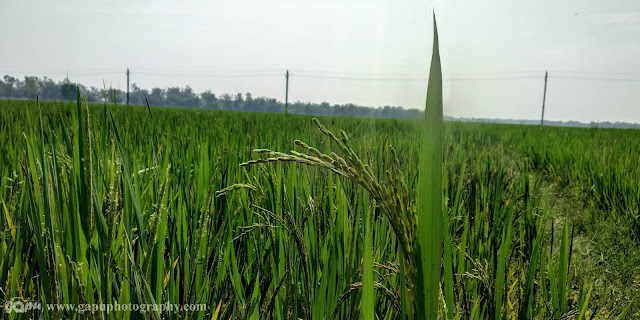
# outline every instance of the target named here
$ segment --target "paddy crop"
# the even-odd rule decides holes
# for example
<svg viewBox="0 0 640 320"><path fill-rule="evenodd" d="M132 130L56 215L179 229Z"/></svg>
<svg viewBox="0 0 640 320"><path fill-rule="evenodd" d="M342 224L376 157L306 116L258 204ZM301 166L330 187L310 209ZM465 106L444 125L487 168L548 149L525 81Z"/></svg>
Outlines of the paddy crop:
<svg viewBox="0 0 640 320"><path fill-rule="evenodd" d="M602 319L638 316L635 302L640 284L639 260L640 132L627 130L562 128L443 122L437 106L437 84L433 83L425 119L410 120L309 117L304 116L86 104L78 92L74 103L0 102L0 301L19 299L66 304L205 304L207 311L156 312L97 312L92 317L108 319L162 318L167 319L355 319L441 318L446 319ZM76 311L45 309L24 314L2 314L6 318L82 318Z"/></svg>

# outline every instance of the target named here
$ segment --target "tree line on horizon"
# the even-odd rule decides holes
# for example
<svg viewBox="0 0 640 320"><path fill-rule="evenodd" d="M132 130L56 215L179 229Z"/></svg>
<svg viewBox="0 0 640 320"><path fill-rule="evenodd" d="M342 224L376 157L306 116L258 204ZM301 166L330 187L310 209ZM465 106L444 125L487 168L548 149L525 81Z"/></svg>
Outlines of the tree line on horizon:
<svg viewBox="0 0 640 320"><path fill-rule="evenodd" d="M131 105L146 105L145 96L150 105L176 107L254 112L266 112L283 113L285 108L284 103L274 98L264 97L255 97L250 93L238 93L233 95L226 93L218 95L209 90L197 93L190 86L161 88L144 89L133 83L130 88L129 101ZM67 78L57 82L48 77L26 76L22 79L6 75L0 81L0 98L9 99L25 99L36 100L36 87L39 100L62 101L72 99L78 87L89 103L101 103L106 101L126 104L126 91L118 89L103 89L70 82ZM288 103L288 113L315 115L346 116L411 119L422 117L422 111L415 109L407 109L396 106L372 107L356 105L352 103L346 104L314 103L297 101Z"/></svg>

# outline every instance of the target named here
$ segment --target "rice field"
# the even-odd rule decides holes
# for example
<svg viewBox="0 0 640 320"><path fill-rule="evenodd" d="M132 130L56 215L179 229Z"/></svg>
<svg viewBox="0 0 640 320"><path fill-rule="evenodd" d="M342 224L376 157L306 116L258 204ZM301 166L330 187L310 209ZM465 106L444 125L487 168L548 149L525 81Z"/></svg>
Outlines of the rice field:
<svg viewBox="0 0 640 320"><path fill-rule="evenodd" d="M561 128L448 122L443 123L442 174L442 244L434 292L418 290L422 267L412 253L415 239L436 229L416 227L420 179L420 137L425 121L346 118L312 118L306 116L83 104L79 102L40 103L23 101L0 101L0 302L16 297L45 303L86 304L99 303L206 304L207 310L195 312L96 312L91 317L107 319L356 319L394 319L418 317L422 305L434 300L438 319L613 319L638 317L640 224L638 217L640 194L640 132L628 130ZM43 318L79 319L88 316L71 310L42 310L1 315L8 319Z"/></svg>
<svg viewBox="0 0 640 320"><path fill-rule="evenodd" d="M639 156L640 132L632 131L570 129L442 122L442 83L436 24L424 121L341 118L314 118L285 114L256 114L87 104L78 89L76 103L0 102L0 135L3 139L0 163L0 300L4 302L3 318L71 319L86 318L113 319L556 319L621 319L639 315L634 306L640 290ZM100 305L132 305L136 308L88 308ZM166 311L158 306L179 306Z"/></svg>

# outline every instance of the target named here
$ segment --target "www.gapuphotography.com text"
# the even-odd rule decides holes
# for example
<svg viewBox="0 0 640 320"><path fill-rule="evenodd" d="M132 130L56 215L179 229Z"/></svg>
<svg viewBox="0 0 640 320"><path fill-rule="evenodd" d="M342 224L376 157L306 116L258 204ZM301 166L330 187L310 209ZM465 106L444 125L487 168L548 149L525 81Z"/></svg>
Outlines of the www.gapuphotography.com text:
<svg viewBox="0 0 640 320"><path fill-rule="evenodd" d="M97 303L91 304L87 303L75 304L44 304L38 301L26 300L19 297L14 298L4 302L4 313L25 313L34 312L39 313L44 310L49 312L70 311L80 314L93 313L107 313L127 311L138 312L142 314L149 313L173 313L187 311L206 311L207 307L205 304L172 304L168 303L160 304L139 304L131 303L121 304L117 303L109 304Z"/></svg>

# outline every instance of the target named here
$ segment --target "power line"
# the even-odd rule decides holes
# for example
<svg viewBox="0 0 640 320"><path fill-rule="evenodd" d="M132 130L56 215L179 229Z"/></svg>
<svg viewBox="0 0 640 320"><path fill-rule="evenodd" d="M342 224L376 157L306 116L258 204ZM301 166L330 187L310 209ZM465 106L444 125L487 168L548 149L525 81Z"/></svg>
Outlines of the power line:
<svg viewBox="0 0 640 320"><path fill-rule="evenodd" d="M107 75L120 74L124 74L124 72L120 71L111 71L109 72L78 72L80 73L72 72L68 72L67 74L76 76L81 75Z"/></svg>
<svg viewBox="0 0 640 320"><path fill-rule="evenodd" d="M545 77L541 76L518 76L516 77L500 77L480 78L443 78L443 80L454 81L464 81L483 80L508 80L529 79L541 79Z"/></svg>
<svg viewBox="0 0 640 320"><path fill-rule="evenodd" d="M287 70L284 68L256 69L225 69L214 66L200 66L190 65L192 66L172 67L167 67L165 66L161 69L157 69L145 67L139 67L134 69L140 72L150 72L171 73L175 71L186 70L198 70L203 73L224 74L242 74L263 73L280 72L284 72Z"/></svg>
<svg viewBox="0 0 640 320"><path fill-rule="evenodd" d="M281 73L274 73L274 70L279 72L279 69L271 69L271 73L259 73L265 71L254 71L243 73L238 71L229 73L209 74L197 74L179 73L163 72L141 71L132 70L131 73L138 75L176 76L177 77L258 77L281 76ZM125 75L126 71L82 72L35 72L13 71L10 73L27 74L35 74L58 75L83 76L119 75Z"/></svg>
<svg viewBox="0 0 640 320"><path fill-rule="evenodd" d="M416 77L423 78L427 76L428 72L420 73L377 73L355 72L327 71L316 69L288 69L296 72L300 72L304 74L320 74L328 76L343 76L348 77L356 75L367 76L377 76L402 77ZM460 76L469 75L473 76L500 75L505 75L512 74L510 75L521 74L530 74L534 73L539 74L543 74L543 71L537 70L533 70L529 71L514 71L492 72L479 72L457 73L449 73L446 75L453 76Z"/></svg>
<svg viewBox="0 0 640 320"><path fill-rule="evenodd" d="M291 75L300 77L313 78L333 79L348 80L355 80L378 81L427 81L429 78L391 78L379 77L375 78L369 77L354 77L332 76L319 75L305 74L292 73ZM495 77L473 78L445 78L442 80L449 81L463 81L486 80L502 80L525 79L539 79L543 77L539 76L518 76L516 77Z"/></svg>
<svg viewBox="0 0 640 320"><path fill-rule="evenodd" d="M288 69L295 72L310 73L317 73L331 75L339 76L343 75L347 76L352 75L379 76L397 76L420 77L424 77L427 73L376 73L354 72L328 71L325 71L316 69Z"/></svg>
<svg viewBox="0 0 640 320"><path fill-rule="evenodd" d="M416 81L420 82L427 81L428 77L424 74L398 73L369 73L328 71L305 69L295 69L289 75L305 78L368 81L385 81L408 82ZM132 75L139 76L187 77L196 78L247 78L280 77L282 73L276 73L279 69L264 69L258 70L231 71L207 74L203 73L183 73L140 71L132 70ZM533 79L542 79L543 75L517 75L537 72L535 71L504 71L506 72L468 73L450 73L448 78L442 78L446 81L487 81ZM585 77L565 75L551 75L550 78L559 79L593 81L624 82L640 82L640 78L608 77ZM85 72L45 72L49 75L88 76L126 75L124 71L90 71ZM556 70L549 73L599 74L606 75L637 76L640 74L628 73L620 73ZM23 74L44 74L42 73L16 72ZM498 76L500 75L512 75L510 76Z"/></svg>
<svg viewBox="0 0 640 320"><path fill-rule="evenodd" d="M273 73L269 74L186 74L170 73L148 72L135 72L136 75L159 76L164 76L187 77L194 77L217 78L241 78L264 77L270 77L283 76L279 73L277 74Z"/></svg>
<svg viewBox="0 0 640 320"><path fill-rule="evenodd" d="M528 71L513 71L491 72L479 72L457 73L449 73L447 74L451 76L454 75L458 76L461 75L498 75L519 74L542 74L545 72L538 70L532 70Z"/></svg>
<svg viewBox="0 0 640 320"><path fill-rule="evenodd" d="M557 79L565 79L578 80L597 81L601 81L622 82L640 82L640 79L634 79L614 78L601 78L583 77L579 77L559 76L552 76L552 78Z"/></svg>
<svg viewBox="0 0 640 320"><path fill-rule="evenodd" d="M294 76L310 78L336 79L347 80L360 80L383 81L425 81L429 78L382 78L360 77L356 77L334 76L316 75L308 74L290 73L290 75Z"/></svg>
<svg viewBox="0 0 640 320"><path fill-rule="evenodd" d="M640 76L640 73L633 73L613 72L601 72L585 71L581 71L561 70L549 70L550 72L559 73L581 74L592 74L609 75L630 76Z"/></svg>
<svg viewBox="0 0 640 320"><path fill-rule="evenodd" d="M96 72L23 72L17 71L19 72L11 72L13 73L26 74L24 75L31 74L37 74L58 75L71 75L75 76L94 75L104 75L119 74L123 74L123 72L121 71Z"/></svg>

